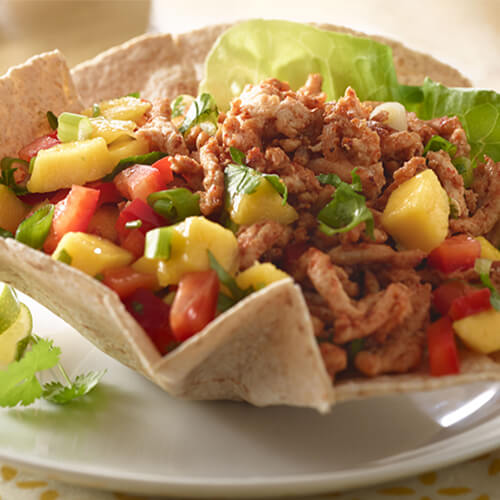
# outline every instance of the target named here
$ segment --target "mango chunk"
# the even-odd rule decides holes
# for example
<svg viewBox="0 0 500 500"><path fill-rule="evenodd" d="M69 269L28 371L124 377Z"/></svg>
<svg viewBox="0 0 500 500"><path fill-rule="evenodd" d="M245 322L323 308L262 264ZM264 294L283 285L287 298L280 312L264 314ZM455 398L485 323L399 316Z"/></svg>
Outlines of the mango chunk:
<svg viewBox="0 0 500 500"><path fill-rule="evenodd" d="M10 231L11 233L15 233L18 226L26 216L29 209L15 194L11 189L4 185L0 184L0 228Z"/></svg>
<svg viewBox="0 0 500 500"><path fill-rule="evenodd" d="M492 309L466 317L457 321L453 322L453 327L456 333L469 348L480 353L488 354L500 350L500 312L494 309Z"/></svg>
<svg viewBox="0 0 500 500"><path fill-rule="evenodd" d="M480 257L486 259L494 261L500 261L500 251L491 244L486 238L480 236L475 238L480 243L481 247L481 253Z"/></svg>
<svg viewBox="0 0 500 500"><path fill-rule="evenodd" d="M53 254L52 258L56 260L70 260L67 263L76 268L91 276L95 276L105 270L129 265L133 259L133 255L129 252L114 244L109 241L98 236L79 232L71 232L64 235Z"/></svg>
<svg viewBox="0 0 500 500"><path fill-rule="evenodd" d="M109 120L103 117L99 117L90 119L93 129L91 138L101 137L109 144L123 137L130 137L135 138L134 130L135 130L137 126L134 121L114 120Z"/></svg>
<svg viewBox="0 0 500 500"><path fill-rule="evenodd" d="M428 169L420 173L403 183L391 193L382 217L382 224L384 228L399 244L408 249L419 249L428 252L443 242L448 233L448 220L450 211L448 197L446 192L441 185L436 175L432 170Z"/></svg>
<svg viewBox="0 0 500 500"><path fill-rule="evenodd" d="M146 154L149 152L149 145L146 139L140 138L135 139L127 138L122 138L109 145L109 153L112 159L113 165L117 165L120 160L134 156L138 156Z"/></svg>
<svg viewBox="0 0 500 500"><path fill-rule="evenodd" d="M107 147L106 142L102 137L82 141L63 143L46 150L40 151L35 159L31 177L27 184L27 189L31 192L48 192L63 188L69 188L74 184L83 185L88 182L97 180L111 172L115 165Z"/></svg>
<svg viewBox="0 0 500 500"><path fill-rule="evenodd" d="M248 289L251 285L256 291L274 282L282 280L290 277L287 273L277 268L271 263L261 263L257 262L249 268L237 275L235 279L238 286L243 289Z"/></svg>
<svg viewBox="0 0 500 500"><path fill-rule="evenodd" d="M274 189L268 181L262 179L259 185L253 193L247 194L238 194L232 199L229 208L229 213L231 218L236 224L243 225L249 225L268 220L272 220L284 224L289 224L295 221L299 217L294 208L287 203L283 205L283 200L279 193Z"/></svg>
<svg viewBox="0 0 500 500"><path fill-rule="evenodd" d="M131 120L137 123L137 122L141 120L146 112L150 110L152 106L150 102L141 100L142 99L130 96L126 96L120 98L104 101L98 104L100 115L107 119L114 120ZM93 108L88 108L82 113L89 117L93 116L94 112Z"/></svg>
<svg viewBox="0 0 500 500"><path fill-rule="evenodd" d="M146 272L156 269L159 284L163 287L172 284L178 283L183 275L189 272L210 270L207 250L211 252L219 264L229 273L234 274L238 267L238 246L236 237L231 231L218 224L208 220L201 216L187 217L180 223L172 226L171 255L168 260L142 258L134 265L134 269Z"/></svg>

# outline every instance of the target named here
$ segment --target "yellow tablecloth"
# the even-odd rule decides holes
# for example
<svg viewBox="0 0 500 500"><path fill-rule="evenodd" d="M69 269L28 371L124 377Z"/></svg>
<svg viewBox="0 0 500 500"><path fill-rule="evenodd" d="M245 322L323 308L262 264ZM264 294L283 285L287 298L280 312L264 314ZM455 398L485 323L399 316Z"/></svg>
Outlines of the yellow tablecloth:
<svg viewBox="0 0 500 500"><path fill-rule="evenodd" d="M309 496L307 500L395 500L399 499L410 500L444 500L454 498L461 500L500 500L500 450L486 454L458 465L420 475L415 477L362 489L340 493L330 492L317 496ZM120 492L104 492L65 484L48 479L42 474L29 473L3 463L1 467L0 499L7 500L151 500L146 496L135 496ZM174 497L165 497L165 499L173 500Z"/></svg>

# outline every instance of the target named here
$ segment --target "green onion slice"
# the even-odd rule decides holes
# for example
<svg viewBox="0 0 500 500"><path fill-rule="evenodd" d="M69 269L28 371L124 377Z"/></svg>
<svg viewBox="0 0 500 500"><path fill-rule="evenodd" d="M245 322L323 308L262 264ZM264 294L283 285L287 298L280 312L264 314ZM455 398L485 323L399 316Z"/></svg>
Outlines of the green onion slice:
<svg viewBox="0 0 500 500"><path fill-rule="evenodd" d="M47 114L46 114L49 125L52 129L53 130L57 130L58 128L58 119L56 115L51 111L48 111Z"/></svg>
<svg viewBox="0 0 500 500"><path fill-rule="evenodd" d="M162 228L157 228L150 231L146 234L144 257L151 259L161 259L166 260L170 259L172 242L173 231L172 227L160 227Z"/></svg>
<svg viewBox="0 0 500 500"><path fill-rule="evenodd" d="M174 223L179 222L190 216L195 216L201 214L199 203L200 195L192 192L185 188L177 188L158 192L150 194L147 200L150 206L159 214L166 218L169 222Z"/></svg>
<svg viewBox="0 0 500 500"><path fill-rule="evenodd" d="M49 233L54 213L54 204L48 204L43 206L22 222L18 228L15 235L15 239L35 249L41 249Z"/></svg>
<svg viewBox="0 0 500 500"><path fill-rule="evenodd" d="M136 220L130 221L125 223L125 227L128 229L137 229L142 227L142 220L138 219Z"/></svg>
<svg viewBox="0 0 500 500"><path fill-rule="evenodd" d="M90 137L93 131L93 127L88 117L82 115L65 112L59 116L58 135L59 140L64 143L69 142L86 140Z"/></svg>

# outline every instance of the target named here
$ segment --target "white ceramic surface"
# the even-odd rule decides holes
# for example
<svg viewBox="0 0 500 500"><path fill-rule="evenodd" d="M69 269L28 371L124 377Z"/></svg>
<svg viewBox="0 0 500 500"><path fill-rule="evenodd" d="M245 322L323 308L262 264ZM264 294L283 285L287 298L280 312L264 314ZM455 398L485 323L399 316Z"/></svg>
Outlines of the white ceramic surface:
<svg viewBox="0 0 500 500"><path fill-rule="evenodd" d="M0 409L0 460L48 473L54 478L94 487L155 495L204 496L250 496L301 495L354 488L414 474L459 461L500 446L500 384L475 384L437 392L370 399L339 404L329 416L320 416L313 411L280 407L260 409L243 404L224 402L194 402L174 400L146 380L95 349L68 326L33 301L22 297L34 313L36 333L53 338L63 350L63 363L71 375L94 369L108 368L102 385L88 398L65 407L39 403L28 408Z"/></svg>

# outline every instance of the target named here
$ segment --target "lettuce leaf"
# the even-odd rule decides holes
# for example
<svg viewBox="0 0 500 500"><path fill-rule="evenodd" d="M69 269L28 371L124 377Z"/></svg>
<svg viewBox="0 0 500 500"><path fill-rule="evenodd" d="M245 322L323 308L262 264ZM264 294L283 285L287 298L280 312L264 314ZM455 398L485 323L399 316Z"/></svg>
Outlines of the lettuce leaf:
<svg viewBox="0 0 500 500"><path fill-rule="evenodd" d="M500 161L500 94L486 90L448 88L427 78L422 86L406 86L398 83L390 47L374 41L345 34L324 31L308 25L286 21L253 20L236 25L224 33L214 45L205 62L205 79L200 86L200 92L207 92L213 95L219 107L224 110L228 109L230 101L241 93L246 84L257 83L265 78L272 77L288 81L294 90L302 86L311 72L319 72L323 77L323 89L329 100L337 99L343 95L347 86L353 87L361 100L398 101L423 119L457 115L463 124L472 149L471 160L482 161L485 153L495 161Z"/></svg>

